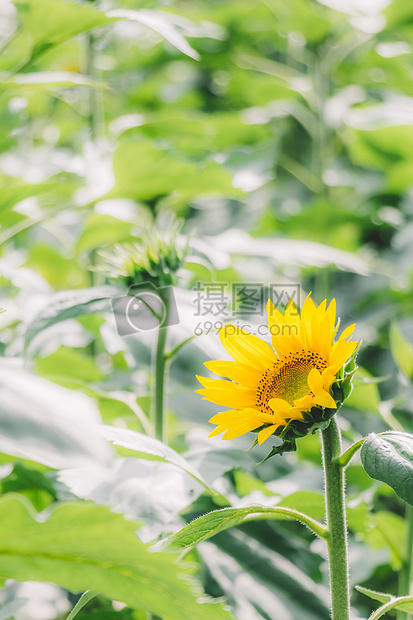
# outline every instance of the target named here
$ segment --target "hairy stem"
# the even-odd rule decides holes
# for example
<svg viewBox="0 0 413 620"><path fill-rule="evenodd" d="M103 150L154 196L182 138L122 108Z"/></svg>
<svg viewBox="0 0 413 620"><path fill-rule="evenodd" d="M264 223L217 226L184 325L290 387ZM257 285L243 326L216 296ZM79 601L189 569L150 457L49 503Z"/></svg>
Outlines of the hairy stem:
<svg viewBox="0 0 413 620"><path fill-rule="evenodd" d="M344 481L344 469L334 459L341 454L341 434L334 416L326 429L322 431L322 446L325 487L326 518L328 533L328 538L327 542L328 548L330 580L332 620L349 620L350 606L348 562L347 551L347 536L345 502Z"/></svg>
<svg viewBox="0 0 413 620"><path fill-rule="evenodd" d="M166 442L167 435L164 412L165 390L165 383L167 356L166 352L167 330L169 314L169 302L168 293L161 298L164 305L164 311L162 325L158 329L158 336L154 361L154 377L152 407L152 420L155 431L156 438Z"/></svg>
<svg viewBox="0 0 413 620"><path fill-rule="evenodd" d="M406 524L405 553L404 564L399 576L399 596L405 596L410 594L412 589L412 576L413 536L413 507L407 504L405 514ZM397 620L412 620L413 615L398 609L397 616Z"/></svg>

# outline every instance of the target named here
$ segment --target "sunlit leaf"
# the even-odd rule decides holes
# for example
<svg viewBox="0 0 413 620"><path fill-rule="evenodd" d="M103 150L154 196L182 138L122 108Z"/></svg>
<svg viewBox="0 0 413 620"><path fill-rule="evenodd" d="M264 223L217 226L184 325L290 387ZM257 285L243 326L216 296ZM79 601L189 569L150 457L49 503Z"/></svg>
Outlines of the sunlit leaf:
<svg viewBox="0 0 413 620"><path fill-rule="evenodd" d="M130 239L132 226L130 222L123 221L109 215L92 213L87 217L81 234L77 243L76 250L78 254L110 244L124 241Z"/></svg>
<svg viewBox="0 0 413 620"><path fill-rule="evenodd" d="M106 14L110 17L116 17L138 22L150 28L155 31L163 37L172 45L180 51L190 57L196 60L200 59L199 55L189 44L171 19L172 15L158 11L143 9L137 11L120 9L110 11Z"/></svg>
<svg viewBox="0 0 413 620"><path fill-rule="evenodd" d="M105 84L92 79L88 76L65 71L48 71L23 74L19 74L0 83L0 88L7 88L14 91L23 92L26 90L44 90L56 88L65 88L79 86L84 87L86 86L97 89L102 89L107 88Z"/></svg>
<svg viewBox="0 0 413 620"><path fill-rule="evenodd" d="M19 15L33 39L34 46L32 52L32 58L35 58L51 47L60 44L76 35L94 28L108 24L112 21L103 13L99 12L89 5L83 5L63 0L16 0L15 3L18 9Z"/></svg>
<svg viewBox="0 0 413 620"><path fill-rule="evenodd" d="M37 315L29 325L26 334L26 346L43 330L61 321L86 315L111 310L110 301L114 296L121 294L115 287L105 286L81 290L63 291L55 294L49 301L46 307L41 311Z"/></svg>
<svg viewBox="0 0 413 620"><path fill-rule="evenodd" d="M1 525L0 550L0 577L23 581L31 580L51 582L75 592L83 592L86 587L110 598L124 602L134 609L144 609L174 620L207 620L211 618L222 619L231 617L221 606L209 603L198 604L197 599L199 593L184 575L185 571L172 555L153 552L136 537L137 524L112 513L107 508L85 503L72 503L57 505L47 520L39 520L18 497L11 495L0 498L0 521Z"/></svg>
<svg viewBox="0 0 413 620"><path fill-rule="evenodd" d="M72 467L95 463L106 463L111 455L110 447L102 437L99 428L99 414L95 403L83 394L64 388L12 365L3 360L1 364L0 381L0 451L7 454L37 461L53 468Z"/></svg>
<svg viewBox="0 0 413 620"><path fill-rule="evenodd" d="M108 199L117 198L131 198L137 200L150 200L168 195L172 193L177 195L176 200L183 201L197 196L210 195L220 195L238 197L243 194L232 186L232 175L215 162L197 166L189 162L172 156L167 151L156 148L148 143L128 140L124 139L119 145L114 154L114 171L116 179L115 187L104 197Z"/></svg>
<svg viewBox="0 0 413 620"><path fill-rule="evenodd" d="M115 445L121 446L138 454L141 458L171 463L184 470L213 494L216 493L208 487L207 483L200 473L186 460L174 450L159 440L131 430L118 428L111 426L105 426L103 429L104 436Z"/></svg>
<svg viewBox="0 0 413 620"><path fill-rule="evenodd" d="M326 531L323 525L317 521L306 515L293 509L282 507L249 506L244 508L226 508L214 511L196 519L190 523L181 530L168 539L168 544L174 547L181 548L186 548L205 540L224 530L252 519L263 519L296 520L308 526L313 532L322 537L325 536Z"/></svg>

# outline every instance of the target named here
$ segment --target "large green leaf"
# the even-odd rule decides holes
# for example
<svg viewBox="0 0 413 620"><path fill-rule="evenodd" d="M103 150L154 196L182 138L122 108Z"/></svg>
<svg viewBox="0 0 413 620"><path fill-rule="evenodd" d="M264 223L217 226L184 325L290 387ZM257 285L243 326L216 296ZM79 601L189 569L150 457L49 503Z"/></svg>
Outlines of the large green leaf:
<svg viewBox="0 0 413 620"><path fill-rule="evenodd" d="M31 513L26 503L14 495L8 495L0 499L0 576L4 579L12 578L21 581L35 580L55 583L73 592L82 592L87 588L125 603L134 609L145 609L162 616L166 620L191 620L228 619L232 616L218 604L209 603L199 604L197 598L201 592L185 575L185 569L177 564L173 555L154 552L136 537L137 524L111 512L107 508L86 503L72 503L57 505L47 520L39 519Z"/></svg>
<svg viewBox="0 0 413 620"><path fill-rule="evenodd" d="M190 45L173 22L174 15L163 12L142 9L138 11L132 10L113 10L108 12L108 17L115 17L132 21L135 21L148 27L155 31L163 37L172 45L177 49L188 56L196 60L200 59L199 54Z"/></svg>
<svg viewBox="0 0 413 620"><path fill-rule="evenodd" d="M185 471L206 488L211 494L217 494L209 486L201 474L184 458L174 450L159 440L129 429L118 428L111 426L105 426L103 432L105 437L115 445L121 446L138 454L141 458L170 463Z"/></svg>
<svg viewBox="0 0 413 620"><path fill-rule="evenodd" d="M74 36L100 26L108 25L112 20L102 13L96 10L92 6L64 0L15 0L20 16L33 41L32 59L36 58L40 54L53 46L60 44Z"/></svg>
<svg viewBox="0 0 413 620"><path fill-rule="evenodd" d="M61 321L85 315L110 310L110 299L122 293L114 287L104 286L87 289L67 291L60 292L53 295L45 308L38 313L28 327L26 334L26 346L43 330Z"/></svg>
<svg viewBox="0 0 413 620"><path fill-rule="evenodd" d="M102 379L104 375L98 367L93 358L75 349L62 346L50 355L36 360L35 368L37 373L47 378L53 379L65 379L72 378L81 380L84 383L96 382Z"/></svg>
<svg viewBox="0 0 413 620"><path fill-rule="evenodd" d="M256 519L296 520L304 524L323 539L326 535L326 529L321 523L310 517L293 509L285 507L280 507L248 506L243 508L225 508L211 512L194 520L177 533L173 535L166 541L168 545L179 548L186 548L205 540L226 529L239 525L244 522Z"/></svg>
<svg viewBox="0 0 413 620"><path fill-rule="evenodd" d="M67 389L12 365L9 360L2 359L0 365L0 451L6 454L33 460L54 468L60 468L90 465L94 463L107 463L112 453L110 446L101 435L100 426L100 417L94 401L82 393Z"/></svg>
<svg viewBox="0 0 413 620"><path fill-rule="evenodd" d="M93 249L100 248L105 245L125 241L131 237L132 223L121 220L106 214L102 214L92 213L86 218L82 232L77 243L76 250L79 254Z"/></svg>
<svg viewBox="0 0 413 620"><path fill-rule="evenodd" d="M146 201L165 196L173 193L181 201L204 195L221 195L233 197L239 197L243 194L232 186L232 175L216 162L211 162L203 166L196 166L192 163L171 155L168 151L156 148L147 142L140 142L124 138L120 143L114 154L114 170L116 181L115 187L103 198L129 198Z"/></svg>
<svg viewBox="0 0 413 620"><path fill-rule="evenodd" d="M379 436L374 433L369 434L363 444L361 451L361 458L363 466L368 475L373 478L384 482L393 488L396 493L405 501L409 504L413 506L413 435L398 431L390 431Z"/></svg>

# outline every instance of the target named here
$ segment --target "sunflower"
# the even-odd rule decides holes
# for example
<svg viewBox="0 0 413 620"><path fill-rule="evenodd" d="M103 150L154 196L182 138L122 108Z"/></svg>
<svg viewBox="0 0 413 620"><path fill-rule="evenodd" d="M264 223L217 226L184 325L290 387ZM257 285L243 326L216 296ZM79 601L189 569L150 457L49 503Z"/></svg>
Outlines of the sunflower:
<svg viewBox="0 0 413 620"><path fill-rule="evenodd" d="M335 342L339 324L336 320L336 303L334 298L326 308L326 299L317 308L311 297L307 296L300 314L290 298L283 315L269 299L267 306L268 325L272 340L272 347L261 339L242 329L230 324L220 329L219 336L224 347L234 361L210 361L205 363L206 368L222 378L197 377L204 389L197 390L205 400L231 409L218 413L209 420L218 426L210 433L210 437L224 433L222 438L229 440L253 431L258 431L257 441L260 445L273 434L281 437L294 444L294 437L303 435L330 419L344 399L342 386L347 374L344 370L344 365L355 350L358 343L350 338L355 325L346 328Z"/></svg>

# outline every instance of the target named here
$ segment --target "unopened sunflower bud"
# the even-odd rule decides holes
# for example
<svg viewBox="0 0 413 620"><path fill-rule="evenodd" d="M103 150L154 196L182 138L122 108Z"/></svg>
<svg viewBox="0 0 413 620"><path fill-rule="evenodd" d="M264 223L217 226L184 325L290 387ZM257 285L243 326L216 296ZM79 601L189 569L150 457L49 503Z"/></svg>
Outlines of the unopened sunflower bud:
<svg viewBox="0 0 413 620"><path fill-rule="evenodd" d="M179 235L182 223L176 222L167 231L155 229L147 229L136 242L115 245L113 253L100 252L101 256L106 260L106 266L100 270L105 272L111 279L115 279L117 283L121 283L127 288L145 283L149 283L157 287L169 286L175 283L177 271L182 267L187 251L187 245L182 244Z"/></svg>

